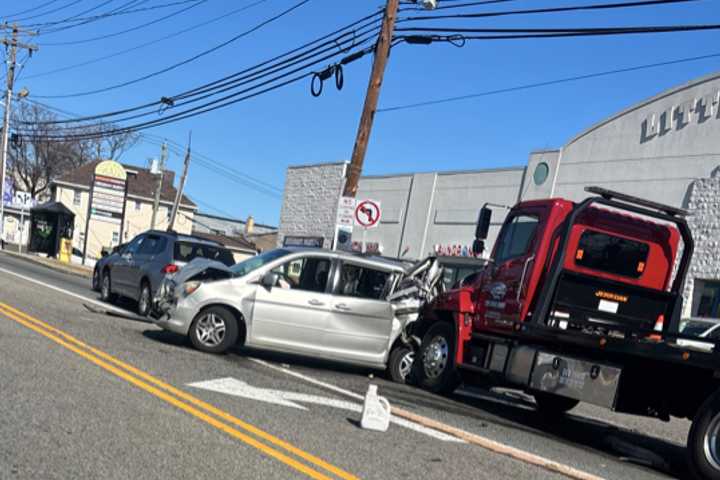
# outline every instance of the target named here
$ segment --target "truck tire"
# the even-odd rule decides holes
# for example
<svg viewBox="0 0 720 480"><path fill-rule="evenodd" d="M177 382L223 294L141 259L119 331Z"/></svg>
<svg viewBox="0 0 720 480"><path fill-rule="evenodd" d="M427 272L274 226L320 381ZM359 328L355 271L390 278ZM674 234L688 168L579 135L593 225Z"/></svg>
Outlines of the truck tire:
<svg viewBox="0 0 720 480"><path fill-rule="evenodd" d="M455 366L455 332L451 323L441 322L432 326L425 334L420 348L416 355L412 371L414 379L420 387L435 393L440 393L444 394L451 393L460 385L460 377Z"/></svg>
<svg viewBox="0 0 720 480"><path fill-rule="evenodd" d="M410 376L414 358L414 352L412 348L403 344L398 344L392 351L389 357L387 368L387 376L394 382L404 384Z"/></svg>
<svg viewBox="0 0 720 480"><path fill-rule="evenodd" d="M232 312L226 308L219 306L214 306L201 311L194 320L189 331L190 340L195 348L204 352L218 354L223 353L236 344L239 334L238 320Z"/></svg>
<svg viewBox="0 0 720 480"><path fill-rule="evenodd" d="M537 410L542 413L548 415L561 415L573 409L579 404L579 400L544 392L535 392L533 395L537 405Z"/></svg>
<svg viewBox="0 0 720 480"><path fill-rule="evenodd" d="M687 446L688 463L694 476L699 479L720 478L720 390L707 399L695 415L688 437Z"/></svg>

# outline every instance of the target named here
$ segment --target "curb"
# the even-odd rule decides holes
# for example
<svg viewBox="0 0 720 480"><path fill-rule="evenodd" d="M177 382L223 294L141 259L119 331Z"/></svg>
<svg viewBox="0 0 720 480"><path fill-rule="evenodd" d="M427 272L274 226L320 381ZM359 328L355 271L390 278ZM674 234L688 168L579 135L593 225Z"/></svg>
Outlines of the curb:
<svg viewBox="0 0 720 480"><path fill-rule="evenodd" d="M57 264L52 260L41 259L40 257L35 257L31 255L21 254L5 250L0 250L0 253L32 263L53 270L72 275L83 278L90 279L92 278L92 269L86 272L81 270L78 268L70 268L61 264Z"/></svg>

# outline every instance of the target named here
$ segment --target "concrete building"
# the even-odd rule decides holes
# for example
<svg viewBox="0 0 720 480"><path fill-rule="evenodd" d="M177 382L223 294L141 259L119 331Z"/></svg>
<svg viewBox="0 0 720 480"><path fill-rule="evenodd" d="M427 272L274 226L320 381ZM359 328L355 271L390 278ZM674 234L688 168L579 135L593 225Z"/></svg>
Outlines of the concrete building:
<svg viewBox="0 0 720 480"><path fill-rule="evenodd" d="M517 167L451 172L412 173L386 176L366 176L360 180L358 198L370 198L382 202L382 217L379 227L367 232L367 242L377 244L385 255L417 258L435 252L466 255L472 242L479 209L487 202L510 205L520 200L554 197L563 197L578 201L586 197L584 186L597 185L691 210L691 222L697 247L686 289L686 314L720 318L720 179L718 173L720 162L720 78L719 73L697 79L636 104L586 129L559 149L532 152L524 166ZM279 241L288 236L323 237L327 247L332 237L338 198L343 186L346 163L323 166L293 167L288 169ZM494 216L489 243L493 243L503 216L502 209ZM353 240L359 237L356 229Z"/></svg>
<svg viewBox="0 0 720 480"><path fill-rule="evenodd" d="M125 213L121 239L120 226L107 222L93 221L88 231L87 246L87 256L92 259L99 258L101 250L128 241L138 234L151 228L151 222L155 190L157 185L157 176L151 173L149 169L142 168L131 165L123 165L127 175L127 195L124 211ZM52 199L61 202L75 214L75 223L73 248L83 252L91 186L95 169L99 162L90 162L54 180L51 185ZM160 205L157 215L155 228L165 230L168 225L173 203L177 192L174 186L174 171L166 170L164 174L160 197ZM174 228L179 233L188 234L192 232L194 215L197 207L191 200L183 195Z"/></svg>

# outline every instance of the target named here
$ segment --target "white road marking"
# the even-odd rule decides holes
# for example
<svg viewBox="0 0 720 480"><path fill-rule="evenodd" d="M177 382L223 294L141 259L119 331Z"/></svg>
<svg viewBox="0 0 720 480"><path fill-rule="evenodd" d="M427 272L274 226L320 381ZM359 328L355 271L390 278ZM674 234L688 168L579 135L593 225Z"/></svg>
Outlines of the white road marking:
<svg viewBox="0 0 720 480"><path fill-rule="evenodd" d="M509 457L578 480L604 480L603 478L575 468L488 438L461 429L430 418L415 414L406 410L392 407L393 417L400 414L403 420L436 433L446 435ZM250 360L269 368L352 398L363 399L362 395L290 370L286 368L279 367L260 359L250 358Z"/></svg>
<svg viewBox="0 0 720 480"><path fill-rule="evenodd" d="M320 396L286 391L253 387L245 382L231 377L192 383L188 386L274 404L304 410L308 409L296 402L320 405L356 412L362 412L362 405L358 403ZM390 422L442 441L457 443L466 443L454 436L448 435L393 415ZM360 400L364 399L360 395Z"/></svg>
<svg viewBox="0 0 720 480"><path fill-rule="evenodd" d="M99 306L105 309L115 311L119 313L126 314L130 313L130 314L135 315L135 313L88 297L52 285L17 273L0 267L0 272L8 274L16 277L36 284L52 290Z"/></svg>

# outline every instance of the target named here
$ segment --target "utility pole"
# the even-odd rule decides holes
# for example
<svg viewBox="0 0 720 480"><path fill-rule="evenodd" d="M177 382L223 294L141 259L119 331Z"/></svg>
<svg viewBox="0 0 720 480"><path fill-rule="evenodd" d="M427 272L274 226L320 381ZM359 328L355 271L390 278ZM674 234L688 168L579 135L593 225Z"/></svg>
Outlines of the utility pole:
<svg viewBox="0 0 720 480"><path fill-rule="evenodd" d="M176 217L182 197L188 173L191 157L191 144L192 132L190 132L189 137L188 145L184 162L184 166L176 196L167 230L171 231L173 230Z"/></svg>
<svg viewBox="0 0 720 480"><path fill-rule="evenodd" d="M15 24L11 27L6 24L0 26L0 30L6 30L11 29L12 33L11 38L4 38L0 39L0 44L4 45L8 51L7 82L1 144L0 173L0 243L4 247L5 234L4 229L4 208L8 145L13 92L17 59L17 48L28 50L29 55L38 50L37 46L19 42L19 38L20 34L31 35L35 34L27 31L21 31L19 27Z"/></svg>
<svg viewBox="0 0 720 480"><path fill-rule="evenodd" d="M355 197L373 124L393 36L399 5L399 0L387 0L381 32L376 45L373 65L363 110L350 164L347 174L344 192L344 196Z"/></svg>
<svg viewBox="0 0 720 480"><path fill-rule="evenodd" d="M163 141L161 152L161 156L159 164L159 169L158 178L156 186L154 199L153 210L151 220L151 230L155 228L158 209L159 209L164 173L165 165L167 158L167 144Z"/></svg>

